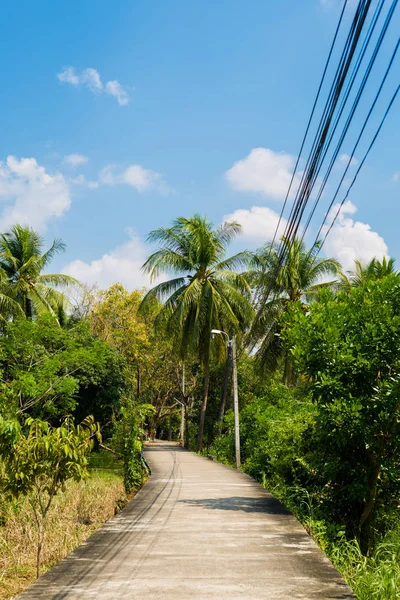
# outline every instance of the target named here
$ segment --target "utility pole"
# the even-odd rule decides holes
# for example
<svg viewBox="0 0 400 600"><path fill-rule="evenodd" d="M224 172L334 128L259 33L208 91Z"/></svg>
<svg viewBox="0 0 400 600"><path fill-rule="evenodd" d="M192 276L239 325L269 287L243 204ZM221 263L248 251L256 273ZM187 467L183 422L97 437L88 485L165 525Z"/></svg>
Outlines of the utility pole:
<svg viewBox="0 0 400 600"><path fill-rule="evenodd" d="M185 419L185 408L183 403L181 403L181 415L180 434L180 438L182 445L183 447L184 445ZM182 389L183 397L185 394L185 365L183 362L182 369Z"/></svg>
<svg viewBox="0 0 400 600"><path fill-rule="evenodd" d="M239 414L238 392L237 373L236 339L233 335L231 339L226 332L214 329L210 332L214 335L217 334L221 334L225 336L228 342L228 346L231 350L232 358L232 374L233 380L234 412L235 446L236 468L239 469L241 464L240 449L240 437Z"/></svg>
<svg viewBox="0 0 400 600"><path fill-rule="evenodd" d="M234 406L234 412L235 434L235 442L236 464L236 468L239 469L241 464L240 447L239 415L238 391L237 372L236 342L234 335L230 340L232 355L233 394Z"/></svg>

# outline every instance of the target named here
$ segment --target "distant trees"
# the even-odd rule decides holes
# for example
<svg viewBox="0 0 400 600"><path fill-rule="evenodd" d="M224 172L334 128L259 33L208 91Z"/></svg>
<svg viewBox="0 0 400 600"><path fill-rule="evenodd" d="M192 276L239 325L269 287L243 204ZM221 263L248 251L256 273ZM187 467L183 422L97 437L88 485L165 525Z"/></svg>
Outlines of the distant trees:
<svg viewBox="0 0 400 600"><path fill-rule="evenodd" d="M174 278L158 284L147 293L142 304L142 310L155 299L163 303L155 321L156 329L164 331L174 339L181 358L185 358L191 355L197 356L204 368L204 384L197 445L198 451L202 447L204 423L208 399L211 345L211 329L221 329L232 335L243 330L250 325L253 312L251 304L250 287L244 275L236 270L246 266L250 257L249 252L241 252L226 259L226 251L229 244L242 230L237 222L227 222L216 228L205 218L196 215L188 219L181 217L176 220L170 228L159 228L149 234L149 241L158 243L160 248L149 257L143 267L153 280L162 273L175 274ZM223 352L223 346L219 345L219 350Z"/></svg>

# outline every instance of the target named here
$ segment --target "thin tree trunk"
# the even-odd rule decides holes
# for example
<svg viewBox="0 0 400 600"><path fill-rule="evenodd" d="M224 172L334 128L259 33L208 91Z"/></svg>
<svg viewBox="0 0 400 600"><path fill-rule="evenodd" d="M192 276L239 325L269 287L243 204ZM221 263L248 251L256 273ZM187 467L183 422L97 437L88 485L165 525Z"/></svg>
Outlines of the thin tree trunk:
<svg viewBox="0 0 400 600"><path fill-rule="evenodd" d="M208 396L209 386L209 357L207 357L205 361L204 370L204 383L203 400L201 408L200 417L198 437L197 444L197 452L200 452L202 448L204 427Z"/></svg>
<svg viewBox="0 0 400 600"><path fill-rule="evenodd" d="M282 380L283 383L289 387L293 387L293 366L289 356L288 353L285 353L284 362L284 370Z"/></svg>
<svg viewBox="0 0 400 600"><path fill-rule="evenodd" d="M185 430L184 443L184 447L189 450L189 418L188 420L189 414L188 406L186 403L184 407L185 423Z"/></svg>
<svg viewBox="0 0 400 600"><path fill-rule="evenodd" d="M42 552L43 542L44 535L43 526L40 522L40 518L38 521L38 542L37 547L36 574L38 579L40 576L41 553Z"/></svg>
<svg viewBox="0 0 400 600"><path fill-rule="evenodd" d="M137 397L138 401L140 399L141 389L141 377L140 366L141 365L137 364Z"/></svg>
<svg viewBox="0 0 400 600"><path fill-rule="evenodd" d="M218 424L218 437L220 437L222 432L222 424L225 411L226 402L228 389L229 377L231 370L231 349L229 345L228 347L227 354L227 358L225 368L221 401L220 407L217 420Z"/></svg>
<svg viewBox="0 0 400 600"><path fill-rule="evenodd" d="M38 579L40 576L40 563L41 557L42 543L40 542L38 543L37 552L37 556L36 571L36 575Z"/></svg>
<svg viewBox="0 0 400 600"><path fill-rule="evenodd" d="M375 457L372 453L367 453L368 460L370 467L370 473L368 479L368 485L370 493L362 514L360 518L360 528L364 525L370 516L375 504L376 499L377 487L378 480L380 472L380 466Z"/></svg>
<svg viewBox="0 0 400 600"><path fill-rule="evenodd" d="M26 298L26 316L28 319L32 319L33 315L32 305L32 301L27 297Z"/></svg>

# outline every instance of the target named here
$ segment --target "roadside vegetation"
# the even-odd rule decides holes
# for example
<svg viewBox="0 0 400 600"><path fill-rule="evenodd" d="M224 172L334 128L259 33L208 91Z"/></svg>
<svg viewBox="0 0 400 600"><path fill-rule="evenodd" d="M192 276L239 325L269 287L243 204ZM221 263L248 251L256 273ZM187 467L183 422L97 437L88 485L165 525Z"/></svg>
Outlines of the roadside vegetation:
<svg viewBox="0 0 400 600"><path fill-rule="evenodd" d="M337 260L319 257L318 245L308 249L299 239L292 244L282 241L285 250L282 262L278 245L266 245L255 252L230 253L230 245L240 233L240 226L234 222L215 227L205 218L197 216L177 219L170 227L153 230L148 239L159 246L142 267L154 280L150 289L129 291L118 283L105 290L90 289L66 276L47 273L53 256L64 248L57 239L47 251L40 237L30 229L17 227L1 237L0 252L0 482L2 493L0 512L0 582L6 591L0 598L11 598L34 578L36 573L53 565L124 504L126 497L141 486L148 473L141 456L144 438L179 439L181 406L185 414L184 445L233 466L235 458L231 379L232 357L224 336L210 334L215 329L236 337L243 469L272 492L294 512L348 581L360 600L400 598L400 461L400 277L391 259L373 260L367 265L355 263L353 271L345 274Z"/></svg>
<svg viewBox="0 0 400 600"><path fill-rule="evenodd" d="M47 517L46 538L41 563L42 572L48 570L80 544L125 504L126 496L122 479L122 465L117 459L110 459L108 455L106 459L101 457L94 461L95 467L89 467L89 476L86 481L76 482L72 481L67 484L64 492L56 496ZM36 577L37 543L37 528L27 496L11 502L2 502L0 509L1 520L0 535L0 600L6 600L15 596L28 586Z"/></svg>

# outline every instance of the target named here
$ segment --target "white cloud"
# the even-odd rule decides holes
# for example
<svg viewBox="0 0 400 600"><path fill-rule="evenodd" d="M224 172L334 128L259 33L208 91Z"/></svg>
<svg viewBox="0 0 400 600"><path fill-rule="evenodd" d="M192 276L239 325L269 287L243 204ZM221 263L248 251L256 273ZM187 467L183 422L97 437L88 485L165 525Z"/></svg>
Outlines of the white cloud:
<svg viewBox="0 0 400 600"><path fill-rule="evenodd" d="M148 247L137 237L133 237L128 242L105 254L101 258L86 262L78 259L71 262L63 269L63 273L70 275L76 278L80 281L91 285L96 284L101 288L106 288L113 284L118 282L122 284L130 290L139 288L150 285L149 277L140 270L148 256L149 252Z"/></svg>
<svg viewBox="0 0 400 600"><path fill-rule="evenodd" d="M59 173L49 175L44 167L40 166L34 158L24 158L18 159L12 156L8 156L5 163L0 161L0 201L5 205L0 214L0 232L17 223L28 225L39 231L44 231L51 219L62 217L71 205L69 186L63 175Z"/></svg>
<svg viewBox="0 0 400 600"><path fill-rule="evenodd" d="M76 177L70 180L71 184L77 185L91 189L97 189L99 186L99 182L90 180L87 180L85 176L81 174Z"/></svg>
<svg viewBox="0 0 400 600"><path fill-rule="evenodd" d="M349 215L353 215L357 212L357 207L349 201L346 201L343 206L334 226L328 236L324 246L324 253L328 256L332 256L338 259L346 270L352 270L354 267L354 260L358 260L364 264L368 263L375 257L381 261L383 257L388 256L388 248L383 238L376 232L371 229L370 225L362 222L353 220ZM338 205L335 205L332 209L330 216L331 220L337 212ZM326 227L323 233L327 231Z"/></svg>
<svg viewBox="0 0 400 600"><path fill-rule="evenodd" d="M267 148L260 147L252 150L249 155L235 163L225 174L226 177L232 188L237 191L244 191L257 192L271 198L282 199L286 196L290 183L295 163L295 159L291 154L275 152ZM295 179L292 186L292 193L296 190L302 173L296 175Z"/></svg>
<svg viewBox="0 0 400 600"><path fill-rule="evenodd" d="M393 182L397 182L399 180L400 172L398 171L396 171L392 176L392 180Z"/></svg>
<svg viewBox="0 0 400 600"><path fill-rule="evenodd" d="M70 85L78 86L80 82L80 78L79 77L76 73L74 68L73 67L69 67L64 69L65 70L57 74L57 78L58 78L60 82L67 83L72 84Z"/></svg>
<svg viewBox="0 0 400 600"><path fill-rule="evenodd" d="M77 153L74 153L69 155L64 156L64 160L63 162L69 165L74 167L82 165L87 163L89 159L85 156Z"/></svg>
<svg viewBox="0 0 400 600"><path fill-rule="evenodd" d="M347 165L350 159L350 168L359 164L359 160L353 156L354 157L350 157L350 155L344 153L339 157L338 161Z"/></svg>
<svg viewBox="0 0 400 600"><path fill-rule="evenodd" d="M274 211L266 207L253 206L251 209L239 209L228 215L224 216L223 221L238 221L242 226L242 236L250 241L257 243L265 243L273 239L279 220L279 215ZM278 241L283 234L286 223L286 219L282 219L275 239Z"/></svg>
<svg viewBox="0 0 400 600"><path fill-rule="evenodd" d="M161 174L149 169L146 169L140 165L136 164L130 166L120 173L115 173L115 165L109 165L103 168L99 175L100 182L106 185L129 185L141 193L151 190L154 190L162 194L168 194L173 192L172 188L167 185Z"/></svg>
<svg viewBox="0 0 400 600"><path fill-rule="evenodd" d="M120 84L118 80L112 80L103 84L99 72L93 68L85 68L79 74L74 67L66 67L63 71L57 74L59 81L63 83L68 83L76 87L80 85L84 85L91 91L96 94L104 93L115 97L120 106L126 106L129 104L130 100L127 90Z"/></svg>
<svg viewBox="0 0 400 600"><path fill-rule="evenodd" d="M103 90L103 85L99 74L97 70L92 68L87 68L82 71L80 81L83 83L93 92L98 93Z"/></svg>
<svg viewBox="0 0 400 600"><path fill-rule="evenodd" d="M128 95L121 85L117 80L107 82L105 88L106 92L110 95L115 97L121 106L126 106L130 100Z"/></svg>

